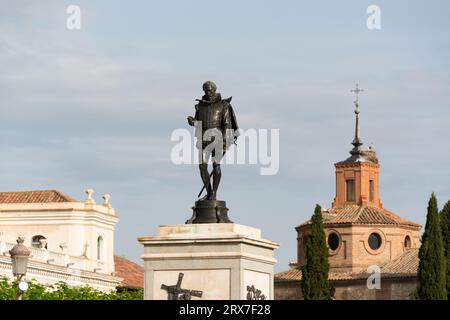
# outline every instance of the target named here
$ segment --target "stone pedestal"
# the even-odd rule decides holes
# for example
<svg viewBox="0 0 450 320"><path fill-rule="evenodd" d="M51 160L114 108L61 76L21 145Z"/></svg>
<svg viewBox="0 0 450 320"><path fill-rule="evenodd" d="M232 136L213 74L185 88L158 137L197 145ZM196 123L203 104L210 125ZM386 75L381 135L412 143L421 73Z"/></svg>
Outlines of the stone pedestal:
<svg viewBox="0 0 450 320"><path fill-rule="evenodd" d="M187 298L209 300L245 300L248 296L248 287L259 290L268 299L273 299L274 273L274 250L278 248L278 244L261 238L261 233L259 229L231 223L204 223L198 224L171 225L158 227L156 236L141 237L137 239L144 247L144 253L141 257L144 261L145 276L144 291L144 298L148 300L168 300L168 286L174 288L178 284L178 288L192 290L196 295L201 290L201 296L176 294L177 298Z"/></svg>

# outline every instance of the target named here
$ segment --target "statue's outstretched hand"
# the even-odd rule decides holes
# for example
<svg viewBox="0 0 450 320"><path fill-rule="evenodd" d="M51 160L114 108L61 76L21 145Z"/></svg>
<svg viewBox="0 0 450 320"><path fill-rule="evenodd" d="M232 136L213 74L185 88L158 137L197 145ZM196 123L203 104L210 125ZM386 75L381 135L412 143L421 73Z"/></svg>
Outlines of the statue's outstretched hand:
<svg viewBox="0 0 450 320"><path fill-rule="evenodd" d="M188 124L191 126L194 126L194 122L195 120L192 116L188 116L190 117L187 117Z"/></svg>

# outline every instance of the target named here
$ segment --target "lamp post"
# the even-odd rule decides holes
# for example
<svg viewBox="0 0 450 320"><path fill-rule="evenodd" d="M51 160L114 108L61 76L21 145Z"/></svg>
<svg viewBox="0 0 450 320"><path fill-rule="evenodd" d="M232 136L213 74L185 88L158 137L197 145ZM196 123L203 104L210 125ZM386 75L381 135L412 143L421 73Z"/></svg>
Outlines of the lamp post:
<svg viewBox="0 0 450 320"><path fill-rule="evenodd" d="M25 289L26 291L26 283L22 284L21 281L24 276L25 276L27 268L28 261L29 255L30 257L30 252L23 243L24 241L24 236L19 236L17 240L17 244L9 251L11 256L12 263L13 273L17 280L18 284L17 296L17 300L22 300L22 296Z"/></svg>

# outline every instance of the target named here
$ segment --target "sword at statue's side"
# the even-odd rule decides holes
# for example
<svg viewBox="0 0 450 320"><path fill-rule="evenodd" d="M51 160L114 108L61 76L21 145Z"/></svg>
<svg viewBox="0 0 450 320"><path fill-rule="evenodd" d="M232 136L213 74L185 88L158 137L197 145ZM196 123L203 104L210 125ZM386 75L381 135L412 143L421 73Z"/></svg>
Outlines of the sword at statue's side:
<svg viewBox="0 0 450 320"><path fill-rule="evenodd" d="M198 197L199 199L205 189L205 186L203 186L198 195ZM210 180L213 174L213 172L211 172L210 175Z"/></svg>
<svg viewBox="0 0 450 320"><path fill-rule="evenodd" d="M200 197L205 189L205 188L204 184L198 195L198 198L200 198ZM213 175L213 171L212 170L209 177L210 179L210 181ZM223 152L222 159L224 155L225 155L226 151L225 149Z"/></svg>

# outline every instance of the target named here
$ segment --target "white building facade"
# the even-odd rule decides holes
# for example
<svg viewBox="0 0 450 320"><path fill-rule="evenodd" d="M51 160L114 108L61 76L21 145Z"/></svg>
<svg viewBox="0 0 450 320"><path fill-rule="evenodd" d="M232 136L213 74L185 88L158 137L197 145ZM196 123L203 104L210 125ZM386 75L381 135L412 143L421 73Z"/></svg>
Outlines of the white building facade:
<svg viewBox="0 0 450 320"><path fill-rule="evenodd" d="M14 245L19 235L25 238L25 244L31 251L26 278L28 280L34 279L42 284L53 284L60 281L64 281L70 285L88 285L102 291L110 291L115 289L122 279L115 276L114 255L114 232L118 217L109 202L109 195L103 195L103 204L96 204L93 198L93 189L88 189L87 198L84 202L80 202L56 190L43 190L19 192L0 192L0 277L4 276L12 278L12 269L9 251Z"/></svg>

